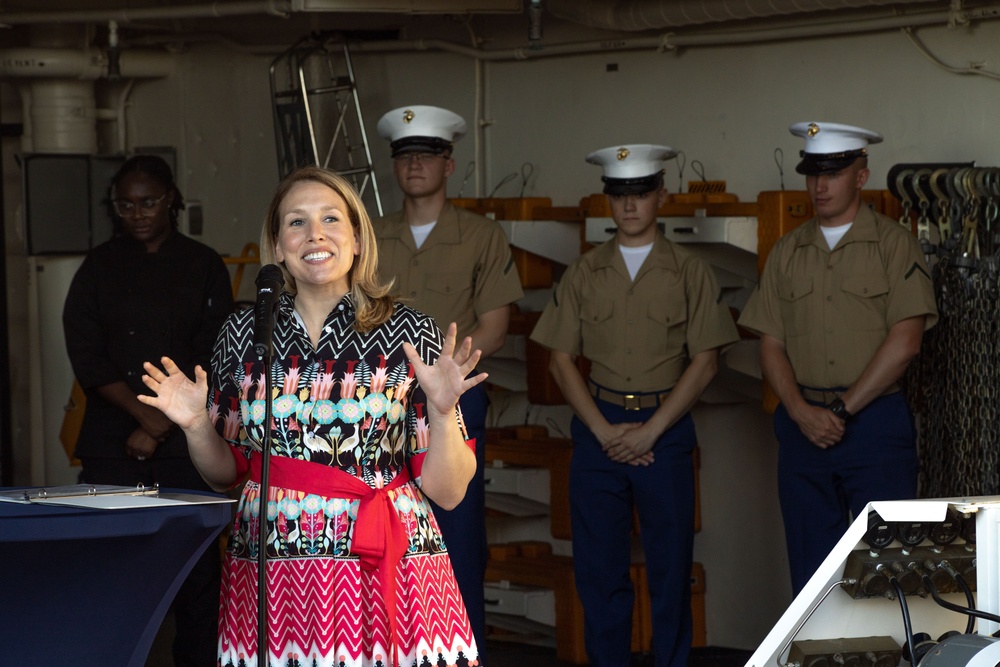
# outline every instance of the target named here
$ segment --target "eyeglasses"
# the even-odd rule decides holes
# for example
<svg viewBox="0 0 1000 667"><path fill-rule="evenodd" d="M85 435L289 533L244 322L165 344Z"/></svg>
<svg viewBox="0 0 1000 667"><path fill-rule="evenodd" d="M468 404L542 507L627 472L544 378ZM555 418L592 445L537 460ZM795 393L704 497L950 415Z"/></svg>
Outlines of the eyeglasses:
<svg viewBox="0 0 1000 667"><path fill-rule="evenodd" d="M123 199L116 199L111 202L115 212L120 216L124 217L134 215L138 207L143 213L150 213L156 209L161 201L169 194L165 193L158 197L146 197L139 200L137 205L134 201Z"/></svg>
<svg viewBox="0 0 1000 667"><path fill-rule="evenodd" d="M446 156L442 154L429 153L425 152L409 152L395 156L393 159L398 162L409 163L415 162L419 164L427 162L437 158L445 158Z"/></svg>

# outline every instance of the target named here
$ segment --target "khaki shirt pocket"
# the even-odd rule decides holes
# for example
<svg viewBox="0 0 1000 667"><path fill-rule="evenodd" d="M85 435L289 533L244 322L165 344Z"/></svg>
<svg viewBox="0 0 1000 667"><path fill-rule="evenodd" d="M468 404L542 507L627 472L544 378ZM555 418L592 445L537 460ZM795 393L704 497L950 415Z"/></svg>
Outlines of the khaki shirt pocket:
<svg viewBox="0 0 1000 667"><path fill-rule="evenodd" d="M777 289L780 304L781 316L787 336L801 336L809 333L814 317L812 311L814 307L812 304L813 300L809 298L813 291L813 278L783 278L778 282Z"/></svg>
<svg viewBox="0 0 1000 667"><path fill-rule="evenodd" d="M472 290L472 283L461 273L453 272L449 273L429 274L426 279L426 287L428 291L434 293L431 298L442 303L451 303L456 300L469 298L463 294Z"/></svg>
<svg viewBox="0 0 1000 667"><path fill-rule="evenodd" d="M605 363L609 360L609 355L617 348L621 346L625 333L615 326L613 318L614 310L614 302L609 299L599 301L588 301L581 304L580 313L582 348L583 355L589 359Z"/></svg>
<svg viewBox="0 0 1000 667"><path fill-rule="evenodd" d="M687 311L685 302L679 298L665 301L656 301L648 303L648 313L649 327L647 331L648 339L647 351L655 357L672 357L677 355L684 347L686 343L687 319Z"/></svg>
<svg viewBox="0 0 1000 667"><path fill-rule="evenodd" d="M876 272L846 276L842 282L841 289L844 294L843 315L846 326L853 330L880 330L885 328L885 305L889 289L889 284L884 274Z"/></svg>

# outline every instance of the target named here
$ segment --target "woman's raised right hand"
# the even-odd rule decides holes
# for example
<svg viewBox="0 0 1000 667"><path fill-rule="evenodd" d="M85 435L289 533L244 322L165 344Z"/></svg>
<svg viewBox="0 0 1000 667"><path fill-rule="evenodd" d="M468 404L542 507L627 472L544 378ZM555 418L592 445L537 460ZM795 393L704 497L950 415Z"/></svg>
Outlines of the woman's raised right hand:
<svg viewBox="0 0 1000 667"><path fill-rule="evenodd" d="M195 367L195 381L191 381L169 357L161 357L162 369L149 362L143 364L146 373L142 378L145 385L154 392L154 396L138 395L139 400L143 403L157 408L173 422L183 429L189 429L199 421L207 418L206 406L208 389L207 382L207 374L199 365Z"/></svg>

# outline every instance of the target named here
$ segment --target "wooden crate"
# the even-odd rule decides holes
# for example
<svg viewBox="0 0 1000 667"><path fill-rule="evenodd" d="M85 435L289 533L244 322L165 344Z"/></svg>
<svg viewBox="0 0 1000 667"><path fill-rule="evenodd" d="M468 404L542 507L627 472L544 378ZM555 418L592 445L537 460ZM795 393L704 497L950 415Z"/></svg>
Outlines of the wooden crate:
<svg viewBox="0 0 1000 667"><path fill-rule="evenodd" d="M525 333L525 363L528 401L534 405L565 405L566 401L559 387L549 371L550 357L550 350L530 339L530 334L541 315L541 312L524 312L517 315L519 320L518 325ZM577 358L576 365L584 379L589 378L590 362L582 356Z"/></svg>
<svg viewBox="0 0 1000 667"><path fill-rule="evenodd" d="M550 438L547 434L540 436L533 434L527 437L517 438L503 437L503 431L498 435L491 435L492 428L487 430L485 458L488 465L497 460L509 465L539 468L547 468L550 473L550 531L553 537L559 539L571 539L571 526L569 496L569 469L573 446L571 440L563 438Z"/></svg>
<svg viewBox="0 0 1000 667"><path fill-rule="evenodd" d="M523 289L538 289L549 288L553 286L553 262L549 259L515 246L511 246L512 257L517 269L521 284Z"/></svg>
<svg viewBox="0 0 1000 667"><path fill-rule="evenodd" d="M519 198L456 198L450 200L452 204L458 207L467 209L488 217L499 220L524 220L541 219L534 216L534 210L539 207L551 209L552 203L550 198L544 197L521 197Z"/></svg>
<svg viewBox="0 0 1000 667"><path fill-rule="evenodd" d="M485 581L508 581L515 584L545 588L553 591L555 599L556 636L556 655L559 660L575 664L587 664L583 632L584 623L582 606L576 591L571 557L550 555L532 558L517 556L502 561L490 560L487 565Z"/></svg>

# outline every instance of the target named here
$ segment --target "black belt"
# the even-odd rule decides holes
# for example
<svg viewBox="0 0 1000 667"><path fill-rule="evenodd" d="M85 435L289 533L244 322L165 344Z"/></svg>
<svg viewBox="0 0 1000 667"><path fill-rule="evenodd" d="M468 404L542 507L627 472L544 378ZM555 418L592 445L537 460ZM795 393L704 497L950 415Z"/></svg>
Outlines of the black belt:
<svg viewBox="0 0 1000 667"><path fill-rule="evenodd" d="M669 394L669 390L662 392L639 393L635 394L618 392L600 386L589 380L588 385L591 395L595 398L624 408L628 410L637 410L657 407L664 402Z"/></svg>
<svg viewBox="0 0 1000 667"><path fill-rule="evenodd" d="M803 397L807 400L821 403L825 405L840 397L846 390L846 388L840 388L822 389L800 386L799 388ZM892 394L900 390L900 388L897 384L893 384L882 393L881 396Z"/></svg>

